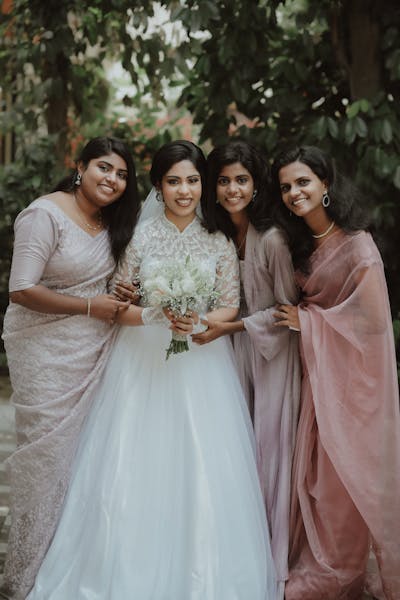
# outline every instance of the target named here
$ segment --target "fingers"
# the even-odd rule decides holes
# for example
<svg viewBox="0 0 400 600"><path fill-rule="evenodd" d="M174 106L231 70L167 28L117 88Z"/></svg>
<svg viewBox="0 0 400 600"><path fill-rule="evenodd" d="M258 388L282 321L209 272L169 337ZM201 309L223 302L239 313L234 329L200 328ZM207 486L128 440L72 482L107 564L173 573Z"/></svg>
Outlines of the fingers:
<svg viewBox="0 0 400 600"><path fill-rule="evenodd" d="M173 313L169 309L165 308L163 310L164 314L168 320L172 322L173 324L175 321L175 317Z"/></svg>
<svg viewBox="0 0 400 600"><path fill-rule="evenodd" d="M177 321L173 322L174 329L179 333L187 334L192 332L193 328L193 321L189 320L185 322L178 320L180 321Z"/></svg>
<svg viewBox="0 0 400 600"><path fill-rule="evenodd" d="M114 299L114 303L113 312L110 321L111 324L114 324L116 322L119 312L122 311L129 309L131 302L130 300L122 301L115 301Z"/></svg>
<svg viewBox="0 0 400 600"><path fill-rule="evenodd" d="M117 283L115 287L114 293L116 297L120 300L124 301L128 300L133 302L137 300L140 295L136 287L130 284L121 283Z"/></svg>
<svg viewBox="0 0 400 600"><path fill-rule="evenodd" d="M175 319L176 321L177 322L184 325L193 325L193 320L191 317L187 316L183 316Z"/></svg>
<svg viewBox="0 0 400 600"><path fill-rule="evenodd" d="M278 305L276 310L273 315L277 320L273 325L280 327L287 327L294 331L300 331L300 328L298 312L298 307L290 305Z"/></svg>
<svg viewBox="0 0 400 600"><path fill-rule="evenodd" d="M199 345L203 345L205 344L209 341L208 337L207 332L203 332L205 333L196 334L191 336L192 341L197 344Z"/></svg>
<svg viewBox="0 0 400 600"><path fill-rule="evenodd" d="M116 303L116 311L123 309L129 308L130 304L131 304L130 300L125 300L123 301L115 301Z"/></svg>

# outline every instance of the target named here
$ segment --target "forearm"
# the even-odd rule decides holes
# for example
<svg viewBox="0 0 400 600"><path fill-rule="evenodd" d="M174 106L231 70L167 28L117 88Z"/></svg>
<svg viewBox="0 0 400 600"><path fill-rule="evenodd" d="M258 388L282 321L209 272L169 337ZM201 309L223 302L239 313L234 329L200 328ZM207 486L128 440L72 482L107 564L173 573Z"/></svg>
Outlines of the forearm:
<svg viewBox="0 0 400 600"><path fill-rule="evenodd" d="M211 311L206 314L206 317L208 320L221 322L234 321L238 313L238 309L229 307L222 307Z"/></svg>
<svg viewBox="0 0 400 600"><path fill-rule="evenodd" d="M242 320L238 320L240 321L235 321L219 322L219 326L223 335L231 335L238 332L243 331L244 331L244 324Z"/></svg>
<svg viewBox="0 0 400 600"><path fill-rule="evenodd" d="M144 325L142 318L143 307L137 306L131 304L127 309L123 309L119 311L116 317L116 322L121 325L135 326L139 326Z"/></svg>
<svg viewBox="0 0 400 600"><path fill-rule="evenodd" d="M19 304L31 310L43 313L52 314L66 314L70 315L87 314L88 305L86 298L83 298L60 294L42 285L35 285L33 287L18 291L14 291L10 293L10 298L13 303Z"/></svg>

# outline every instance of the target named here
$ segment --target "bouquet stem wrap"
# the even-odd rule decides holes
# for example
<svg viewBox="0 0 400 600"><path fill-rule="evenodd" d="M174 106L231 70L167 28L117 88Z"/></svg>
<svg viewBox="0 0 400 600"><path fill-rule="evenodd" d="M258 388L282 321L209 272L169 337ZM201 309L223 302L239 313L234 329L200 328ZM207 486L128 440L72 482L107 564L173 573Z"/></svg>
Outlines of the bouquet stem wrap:
<svg viewBox="0 0 400 600"><path fill-rule="evenodd" d="M177 332L172 332L172 338L170 343L166 351L166 359L167 361L171 354L178 354L189 350L188 340L186 335L175 333Z"/></svg>

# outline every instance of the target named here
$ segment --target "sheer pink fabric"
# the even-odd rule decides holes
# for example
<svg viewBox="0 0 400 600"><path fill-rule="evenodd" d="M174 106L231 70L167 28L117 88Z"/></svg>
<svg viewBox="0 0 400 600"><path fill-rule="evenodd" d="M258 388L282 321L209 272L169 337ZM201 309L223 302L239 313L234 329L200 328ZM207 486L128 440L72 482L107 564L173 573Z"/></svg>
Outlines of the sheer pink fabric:
<svg viewBox="0 0 400 600"><path fill-rule="evenodd" d="M246 331L236 334L233 341L240 376L252 413L255 433L258 469L266 508L271 538L271 547L279 582L277 599L283 599L284 583L288 576L289 511L290 499L290 480L300 393L300 361L298 349L298 334L287 329L276 327L273 314L278 303L297 303L298 297L290 253L281 233L274 227L263 233L258 232L250 225L247 233L245 262L242 266L242 280L245 302L242 311Z"/></svg>
<svg viewBox="0 0 400 600"><path fill-rule="evenodd" d="M299 309L304 373L301 410L294 461L291 525L292 545L290 559L290 575L286 590L286 600L360 599L366 577L366 566L371 539L379 566L382 587L380 597L392 600L400 599L400 427L398 387L391 318L382 262L378 251L370 235L364 231L352 236L339 231L326 240L311 256L311 275L299 277L304 296Z"/></svg>
<svg viewBox="0 0 400 600"><path fill-rule="evenodd" d="M90 407L91 391L97 382L107 359L114 331L108 324L85 316L53 315L35 312L16 304L10 303L5 318L3 333L13 389L12 401L16 411L17 450L8 460L11 482L11 510L12 522L2 591L15 600L23 600L33 584L35 576L54 533L69 478L69 472L82 423ZM114 268L107 233L103 231L93 238L76 225L51 200L39 199L22 212L16 220L14 253L9 290L24 289L40 283L61 293L84 297L91 297L106 291L107 282Z"/></svg>

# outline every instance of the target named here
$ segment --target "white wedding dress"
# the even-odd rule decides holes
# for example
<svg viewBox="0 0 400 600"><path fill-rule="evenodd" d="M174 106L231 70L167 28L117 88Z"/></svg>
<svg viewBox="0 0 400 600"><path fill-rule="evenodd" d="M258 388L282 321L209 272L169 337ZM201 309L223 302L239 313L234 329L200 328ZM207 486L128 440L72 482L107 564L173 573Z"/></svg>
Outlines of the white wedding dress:
<svg viewBox="0 0 400 600"><path fill-rule="evenodd" d="M97 389L93 407L84 428L60 522L28 600L274 600L276 592L275 572L271 555L264 507L256 471L251 424L236 372L229 341L224 337L203 346L191 345L191 351L165 358L165 352L172 333L164 324L138 327L122 327L103 377ZM215 280L215 289L220 293L217 305L237 307L239 283L235 250L221 233L207 234L197 217L182 233L162 215L146 221L138 227L128 248L123 270L124 277L131 277L138 271L142 280L165 260L181 259L188 255L208 266Z"/></svg>

